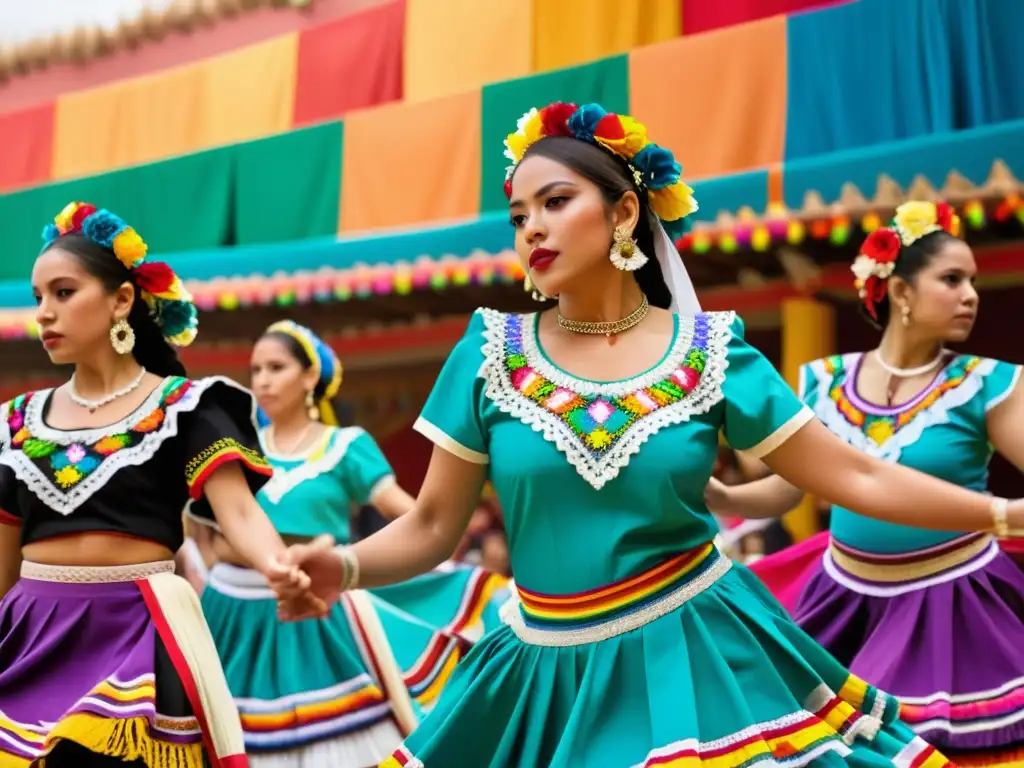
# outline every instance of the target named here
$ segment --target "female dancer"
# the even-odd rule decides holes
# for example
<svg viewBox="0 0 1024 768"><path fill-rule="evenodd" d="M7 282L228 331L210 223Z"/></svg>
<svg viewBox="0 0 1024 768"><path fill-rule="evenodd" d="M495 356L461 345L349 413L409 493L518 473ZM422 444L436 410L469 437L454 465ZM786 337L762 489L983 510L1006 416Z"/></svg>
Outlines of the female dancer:
<svg viewBox="0 0 1024 768"><path fill-rule="evenodd" d="M12 768L42 765L55 768L245 766L240 724L193 590L174 571L172 557L183 541L181 510L188 502L198 517L216 518L235 548L258 565L275 590L303 615L309 606L297 603L309 579L276 563L285 546L252 496L271 472L258 447L252 395L222 378L190 381L170 344L187 345L196 335L196 310L180 281L166 265L146 260L146 246L137 233L111 212L73 202L44 231L45 246L31 273L43 343L54 363L75 366L69 382L55 389L26 393L3 406L0 431L0 562L3 566L0 609L0 765Z"/></svg>
<svg viewBox="0 0 1024 768"><path fill-rule="evenodd" d="M951 524L930 532L856 514L845 500L831 510L831 531L760 562L754 569L777 595L784 588L797 622L857 675L899 697L904 721L963 765L1024 765L1024 574L989 534L962 534ZM799 395L832 432L866 454L914 468L968 489L985 491L993 448L1024 470L1024 392L1018 384L1020 366L945 350L944 344L966 341L975 320L979 298L972 284L977 267L969 246L957 237L957 220L944 203L912 202L900 206L891 225L870 235L854 265L866 317L884 332L879 347L869 352L833 356L803 366ZM746 516L777 515L794 506L803 494L780 477L771 477L744 486L710 489L711 506Z"/></svg>
<svg viewBox="0 0 1024 768"><path fill-rule="evenodd" d="M732 312L702 313L662 220L673 226L696 207L670 152L648 142L643 125L595 106L556 104L527 115L506 143L513 165L507 186L518 254L536 290L557 298L557 308L526 316L479 310L444 369L417 425L437 445L414 509L362 543L332 550L326 540L290 547L290 556L324 584L332 574L341 589L403 580L431 567L455 546L488 473L506 514L517 597L504 616L508 626L490 633L466 657L435 709L385 766L567 767L687 765L943 766L949 763L899 721L897 701L852 675L792 622L748 570L719 554L711 543L717 529L702 496L717 450L720 429L734 448L749 451L789 480L882 519L940 527L982 530L1024 521L1024 503L996 500L866 456L845 445L818 423L764 358L744 341L742 324Z"/></svg>
<svg viewBox="0 0 1024 768"><path fill-rule="evenodd" d="M379 590L379 595L348 593L325 621L278 622L275 597L262 574L247 567L245 558L216 534L213 548L219 562L213 566L202 603L240 714L251 765L269 768L317 768L324 766L367 768L385 758L415 726L422 709L430 707L470 640L462 634L477 631L490 597L502 580L476 568L457 568ZM260 432L261 443L275 475L256 497L281 535L289 542L304 541L324 532L343 542L351 541L350 514L354 505L372 504L391 520L411 509L414 500L396 484L392 469L372 437L359 427L339 428L331 403L342 385L342 366L332 349L309 329L289 321L272 324L254 346L251 365L252 385L266 426Z"/></svg>

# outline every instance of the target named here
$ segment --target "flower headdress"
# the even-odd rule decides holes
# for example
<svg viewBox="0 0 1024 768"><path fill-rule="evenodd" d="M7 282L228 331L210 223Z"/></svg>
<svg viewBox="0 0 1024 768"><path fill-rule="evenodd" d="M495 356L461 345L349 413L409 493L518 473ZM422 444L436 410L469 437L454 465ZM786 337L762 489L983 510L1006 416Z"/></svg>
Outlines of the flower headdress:
<svg viewBox="0 0 1024 768"><path fill-rule="evenodd" d="M538 110L533 108L519 120L516 132L508 135L505 141L505 156L513 162L506 171L505 196L511 196L511 179L516 167L532 144L546 137L565 136L598 146L623 159L629 168L638 191L647 196L649 221L654 237L655 255L672 298L669 309L676 313L692 315L700 312L699 300L674 242L685 230L684 218L698 209L692 189L681 180L681 168L670 151L649 141L644 126L629 116L610 113L597 104L578 105L558 102Z"/></svg>
<svg viewBox="0 0 1024 768"><path fill-rule="evenodd" d="M318 389L322 389L323 393L316 405L323 423L334 426L338 424L331 402L340 390L343 377L343 366L332 348L311 330L290 320L282 320L274 323L266 329L266 333L279 333L289 336L301 346L310 361L317 376Z"/></svg>
<svg viewBox="0 0 1024 768"><path fill-rule="evenodd" d="M888 280L893 273L902 248L910 245L929 234L943 230L956 237L960 237L961 225L959 217L949 205L943 202L909 201L898 207L889 225L875 230L867 237L851 267L855 277L855 287L869 315L877 320L877 305L886 297Z"/></svg>
<svg viewBox="0 0 1024 768"><path fill-rule="evenodd" d="M135 230L112 212L81 202L71 202L43 229L44 248L60 238L69 235L81 235L109 251L129 270L142 298L148 306L151 316L168 342L179 347L189 346L196 337L198 324L197 310L190 295L179 278L167 264L146 260L148 247Z"/></svg>
<svg viewBox="0 0 1024 768"><path fill-rule="evenodd" d="M683 219L698 209L692 189L681 180L681 168L670 151L648 140L646 127L631 117L609 113L597 104L578 105L558 102L541 109L531 109L518 122L516 132L509 134L505 142L505 154L513 163L507 170L505 187L506 195L511 195L511 175L530 145L543 138L553 136L568 136L602 147L625 160L631 170L636 187L647 194L649 206L672 238L683 235Z"/></svg>

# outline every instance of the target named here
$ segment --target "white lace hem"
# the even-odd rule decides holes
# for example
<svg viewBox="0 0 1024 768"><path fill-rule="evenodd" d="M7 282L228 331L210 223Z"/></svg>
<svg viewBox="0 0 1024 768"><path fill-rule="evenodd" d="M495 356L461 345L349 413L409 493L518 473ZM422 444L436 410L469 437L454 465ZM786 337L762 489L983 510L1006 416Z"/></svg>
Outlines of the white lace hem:
<svg viewBox="0 0 1024 768"><path fill-rule="evenodd" d="M414 422L413 429L421 434L439 447L468 462L481 465L488 464L490 459L488 455L469 448L460 443L448 435L444 431L421 416Z"/></svg>

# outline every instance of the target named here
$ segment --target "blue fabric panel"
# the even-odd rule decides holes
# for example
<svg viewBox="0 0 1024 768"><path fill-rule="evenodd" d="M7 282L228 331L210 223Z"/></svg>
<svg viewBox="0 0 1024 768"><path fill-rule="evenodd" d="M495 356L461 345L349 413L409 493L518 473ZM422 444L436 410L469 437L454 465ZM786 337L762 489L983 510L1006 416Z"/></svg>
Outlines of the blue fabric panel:
<svg viewBox="0 0 1024 768"><path fill-rule="evenodd" d="M700 209L692 217L694 221L713 221L721 211L735 212L743 206L749 206L759 213L766 209L768 202L768 174L765 169L691 182Z"/></svg>

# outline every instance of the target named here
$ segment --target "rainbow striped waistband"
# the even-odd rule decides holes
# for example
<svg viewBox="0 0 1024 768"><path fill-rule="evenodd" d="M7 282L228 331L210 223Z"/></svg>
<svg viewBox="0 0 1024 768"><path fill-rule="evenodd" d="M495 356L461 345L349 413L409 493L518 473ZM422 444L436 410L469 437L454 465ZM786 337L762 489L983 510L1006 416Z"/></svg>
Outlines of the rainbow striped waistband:
<svg viewBox="0 0 1024 768"><path fill-rule="evenodd" d="M972 572L988 564L999 552L998 543L990 533L972 533L935 546L915 551L892 554L872 553L857 549L832 539L823 561L824 568L831 577L848 588L859 593L877 596L890 596L928 587L949 581Z"/></svg>
<svg viewBox="0 0 1024 768"><path fill-rule="evenodd" d="M636 576L602 587L570 595L545 595L527 590L516 584L516 595L502 608L502 618L523 642L535 645L569 646L596 642L636 629L674 610L709 587L730 569L731 561L720 553L711 542L675 556Z"/></svg>

